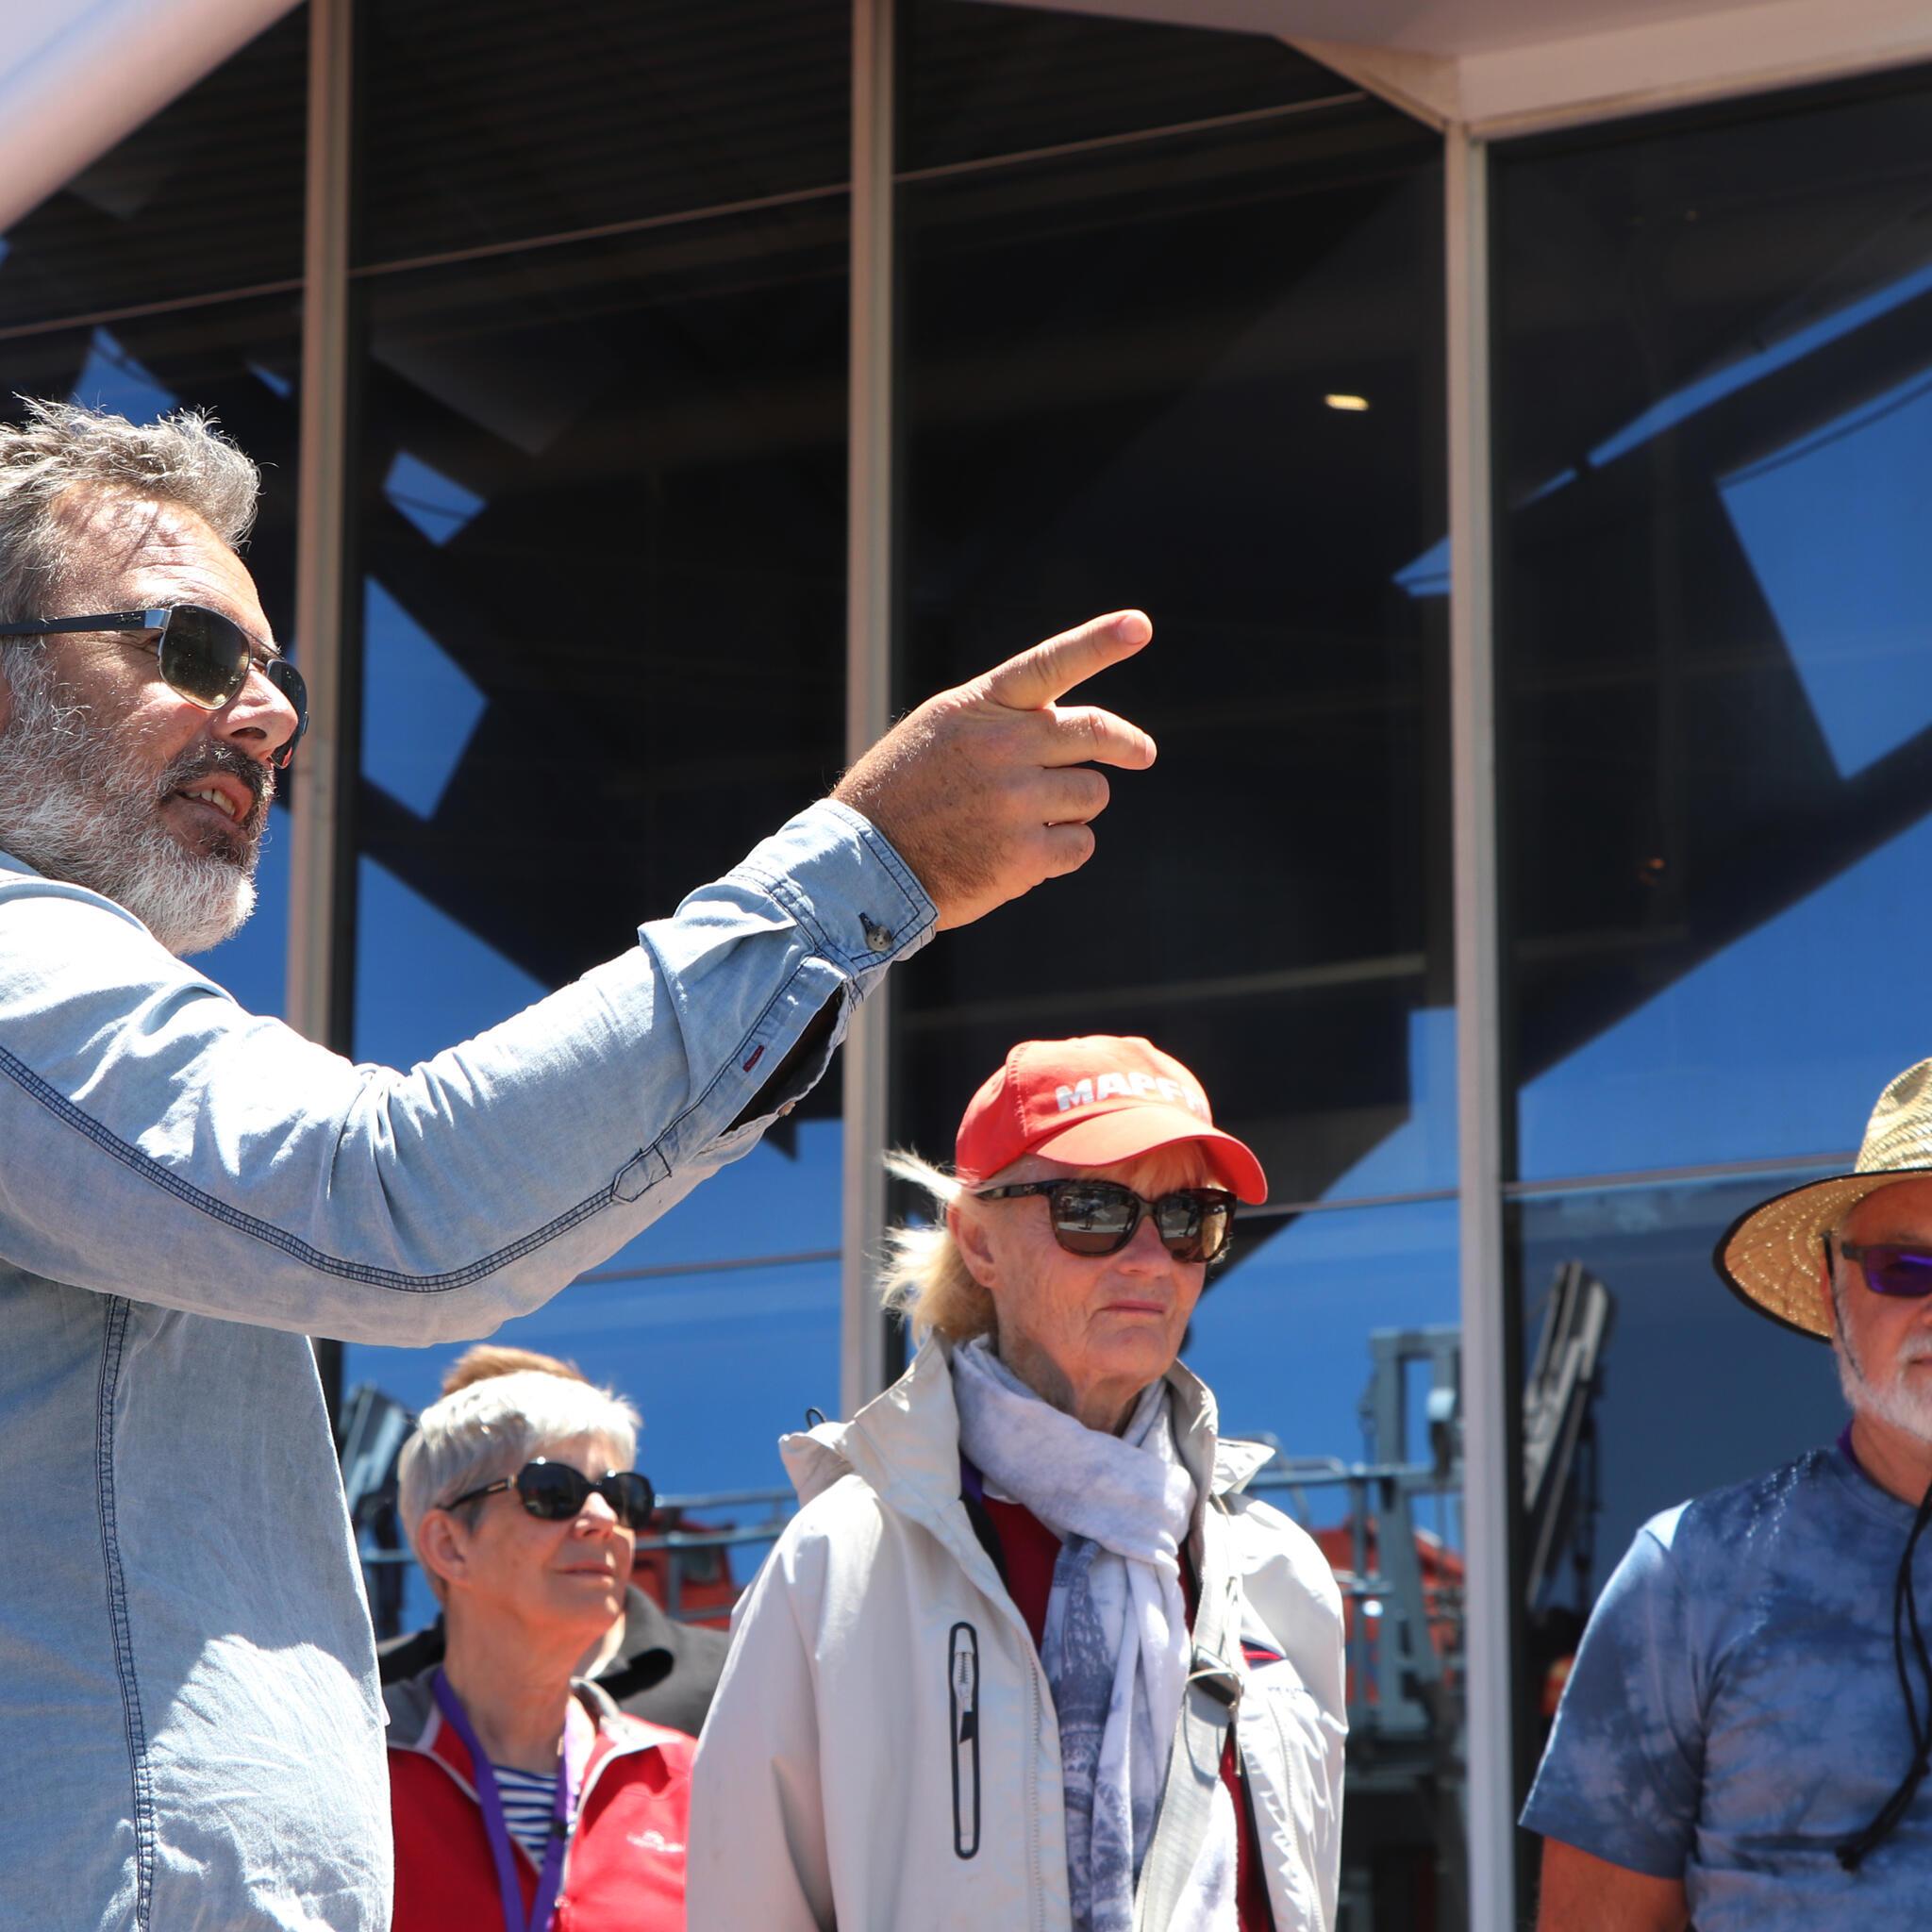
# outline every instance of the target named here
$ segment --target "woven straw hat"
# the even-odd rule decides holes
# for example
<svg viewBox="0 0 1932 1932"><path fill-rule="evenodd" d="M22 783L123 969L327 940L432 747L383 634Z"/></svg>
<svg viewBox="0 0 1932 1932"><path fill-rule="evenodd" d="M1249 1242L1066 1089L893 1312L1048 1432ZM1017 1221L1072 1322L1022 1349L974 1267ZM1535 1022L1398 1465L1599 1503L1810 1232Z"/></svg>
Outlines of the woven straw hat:
<svg viewBox="0 0 1932 1932"><path fill-rule="evenodd" d="M1901 1177L1932 1174L1932 1060L1922 1060L1889 1083L1874 1108L1853 1173L1803 1185L1760 1204L1735 1222L1715 1248L1714 1262L1725 1283L1757 1309L1787 1326L1816 1339L1829 1340L1830 1331L1822 1315L1819 1291L1824 1264L1823 1234L1838 1226L1855 1204Z"/></svg>

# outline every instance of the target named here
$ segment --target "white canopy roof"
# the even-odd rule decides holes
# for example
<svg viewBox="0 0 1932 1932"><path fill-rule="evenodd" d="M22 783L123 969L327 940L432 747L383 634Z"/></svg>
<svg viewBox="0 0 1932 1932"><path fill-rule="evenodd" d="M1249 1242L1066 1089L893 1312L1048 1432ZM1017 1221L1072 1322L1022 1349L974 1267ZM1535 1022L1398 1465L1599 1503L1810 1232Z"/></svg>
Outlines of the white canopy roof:
<svg viewBox="0 0 1932 1932"><path fill-rule="evenodd" d="M7 227L291 8L295 0L36 0L26 5L0 3L0 229Z"/></svg>

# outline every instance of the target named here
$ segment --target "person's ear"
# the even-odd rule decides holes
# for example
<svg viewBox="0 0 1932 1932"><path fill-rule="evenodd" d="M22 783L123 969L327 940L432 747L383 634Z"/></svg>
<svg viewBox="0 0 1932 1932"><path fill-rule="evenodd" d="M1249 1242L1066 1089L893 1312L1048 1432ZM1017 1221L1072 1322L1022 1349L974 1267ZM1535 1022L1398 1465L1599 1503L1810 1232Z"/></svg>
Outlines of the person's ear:
<svg viewBox="0 0 1932 1932"><path fill-rule="evenodd" d="M956 1246L970 1274L981 1288L991 1292L994 1284L996 1271L987 1229L981 1217L955 1201L947 1207L948 1226Z"/></svg>
<svg viewBox="0 0 1932 1932"><path fill-rule="evenodd" d="M432 1507L419 1522L415 1541L417 1557L428 1574L444 1587L441 1595L468 1579L469 1535L448 1511Z"/></svg>

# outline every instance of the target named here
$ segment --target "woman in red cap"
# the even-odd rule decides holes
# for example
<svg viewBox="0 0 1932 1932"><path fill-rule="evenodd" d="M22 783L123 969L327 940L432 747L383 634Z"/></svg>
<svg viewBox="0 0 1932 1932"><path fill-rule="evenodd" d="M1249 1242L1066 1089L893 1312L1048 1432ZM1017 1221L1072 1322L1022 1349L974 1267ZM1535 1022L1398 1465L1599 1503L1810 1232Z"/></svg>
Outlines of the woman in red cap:
<svg viewBox="0 0 1932 1932"><path fill-rule="evenodd" d="M895 1171L925 1184L944 1208L937 1225L897 1232L888 1294L923 1341L908 1374L848 1424L827 1424L781 1444L803 1504L747 1597L694 1772L688 1912L694 1932L1025 1927L1037 1932L1289 1932L1335 1923L1344 1721L1341 1607L1329 1567L1299 1526L1242 1491L1270 1452L1218 1438L1213 1396L1175 1357L1209 1266L1225 1255L1237 1202L1265 1199L1265 1177L1249 1148L1217 1127L1198 1080L1144 1040L1097 1037L1017 1046L966 1109L950 1174L901 1156Z"/></svg>

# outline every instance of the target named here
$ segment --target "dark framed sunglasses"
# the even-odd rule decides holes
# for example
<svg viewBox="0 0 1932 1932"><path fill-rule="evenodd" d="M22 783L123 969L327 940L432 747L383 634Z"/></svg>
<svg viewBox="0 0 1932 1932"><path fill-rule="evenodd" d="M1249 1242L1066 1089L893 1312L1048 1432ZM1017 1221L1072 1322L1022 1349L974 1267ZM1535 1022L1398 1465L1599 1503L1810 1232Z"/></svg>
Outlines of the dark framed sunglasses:
<svg viewBox="0 0 1932 1932"><path fill-rule="evenodd" d="M1151 1212L1159 1240L1174 1257L1187 1263L1212 1262L1227 1254L1233 1227L1237 1196L1223 1189L1202 1188L1174 1191L1151 1201L1122 1183L1096 1179L1069 1178L998 1186L975 1191L974 1199L1003 1199L1041 1195L1048 1199L1051 1227L1057 1243L1065 1251L1089 1257L1119 1253L1134 1237L1144 1212Z"/></svg>
<svg viewBox="0 0 1932 1932"><path fill-rule="evenodd" d="M1840 1255L1857 1263L1867 1287L1875 1293L1894 1298L1920 1299L1932 1294L1932 1248L1899 1244L1862 1244L1829 1236L1825 1238Z"/></svg>
<svg viewBox="0 0 1932 1932"><path fill-rule="evenodd" d="M44 619L0 626L0 638L22 638L93 632L142 632L157 652L161 679L176 695L209 712L221 710L242 691L251 668L258 664L269 683L288 700L298 719L294 735L272 758L276 769L286 770L308 725L307 684L288 658L272 654L232 620L202 606L183 605L140 610Z"/></svg>
<svg viewBox="0 0 1932 1932"><path fill-rule="evenodd" d="M524 1465L513 1477L501 1478L464 1493L441 1506L447 1510L500 1491L513 1490L528 1514L547 1522L569 1522L581 1512L592 1493L602 1495L621 1524L634 1531L646 1528L655 1505L655 1492L648 1476L635 1471L609 1474L593 1481L570 1464L537 1458Z"/></svg>

